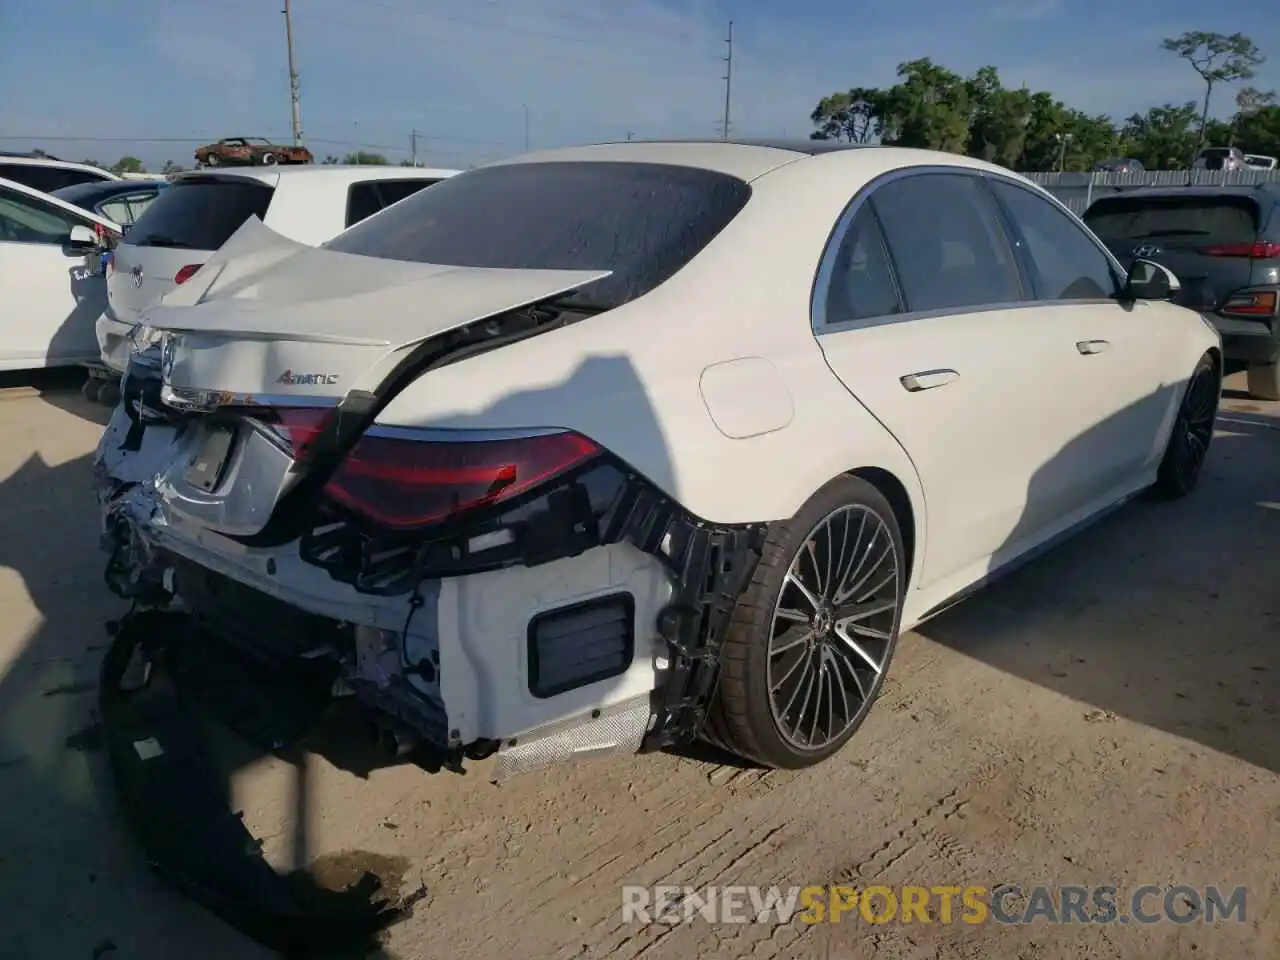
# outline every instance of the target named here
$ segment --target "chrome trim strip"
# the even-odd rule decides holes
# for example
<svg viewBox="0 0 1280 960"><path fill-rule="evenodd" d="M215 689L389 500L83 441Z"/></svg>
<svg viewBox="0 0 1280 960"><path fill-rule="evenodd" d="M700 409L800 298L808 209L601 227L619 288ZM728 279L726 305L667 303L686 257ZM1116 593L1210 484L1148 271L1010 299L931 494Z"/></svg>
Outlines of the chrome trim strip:
<svg viewBox="0 0 1280 960"><path fill-rule="evenodd" d="M451 443L522 439L554 435L568 432L565 428L553 427L496 429L440 428L419 428L385 425L375 423L363 435L425 442L436 442Z"/></svg>

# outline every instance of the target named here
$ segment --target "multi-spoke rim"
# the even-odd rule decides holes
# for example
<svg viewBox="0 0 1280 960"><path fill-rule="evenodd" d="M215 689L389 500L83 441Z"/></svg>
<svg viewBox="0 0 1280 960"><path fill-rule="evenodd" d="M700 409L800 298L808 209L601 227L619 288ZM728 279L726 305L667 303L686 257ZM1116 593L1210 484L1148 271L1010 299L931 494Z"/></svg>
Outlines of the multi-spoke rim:
<svg viewBox="0 0 1280 960"><path fill-rule="evenodd" d="M821 750L837 740L857 722L874 699L888 663L898 618L900 565L896 544L884 520L871 508L861 505L845 505L827 515L808 534L787 570L771 619L766 672L772 715L780 735L795 749L806 752Z"/></svg>
<svg viewBox="0 0 1280 960"><path fill-rule="evenodd" d="M1176 458L1176 469L1180 486L1187 486L1192 482L1203 465L1212 436L1219 398L1218 381L1215 371L1211 369L1201 369L1196 373L1188 387L1181 409L1174 440L1182 446Z"/></svg>

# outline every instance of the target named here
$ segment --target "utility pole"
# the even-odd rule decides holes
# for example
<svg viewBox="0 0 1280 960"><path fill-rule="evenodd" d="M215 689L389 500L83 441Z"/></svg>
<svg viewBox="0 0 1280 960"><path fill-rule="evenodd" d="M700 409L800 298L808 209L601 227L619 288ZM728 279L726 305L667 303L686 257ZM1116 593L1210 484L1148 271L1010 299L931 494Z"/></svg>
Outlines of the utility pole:
<svg viewBox="0 0 1280 960"><path fill-rule="evenodd" d="M529 130L529 109L527 105L522 103L523 114L524 118L524 149L527 153L530 149Z"/></svg>
<svg viewBox="0 0 1280 960"><path fill-rule="evenodd" d="M300 113L300 91L299 78L295 62L292 34L291 13L291 0L284 0L284 7L283 12L285 20L288 57L288 65L290 86L293 142L295 146L302 144L303 134Z"/></svg>
<svg viewBox="0 0 1280 960"><path fill-rule="evenodd" d="M418 133L415 128L411 132L411 166L416 167L418 166L417 155L417 149Z"/></svg>
<svg viewBox="0 0 1280 960"><path fill-rule="evenodd" d="M726 63L725 86L725 98L722 133L722 139L727 140L729 139L732 79L733 40L733 21L730 20L728 26L728 35L726 41L728 48L727 56L723 58Z"/></svg>

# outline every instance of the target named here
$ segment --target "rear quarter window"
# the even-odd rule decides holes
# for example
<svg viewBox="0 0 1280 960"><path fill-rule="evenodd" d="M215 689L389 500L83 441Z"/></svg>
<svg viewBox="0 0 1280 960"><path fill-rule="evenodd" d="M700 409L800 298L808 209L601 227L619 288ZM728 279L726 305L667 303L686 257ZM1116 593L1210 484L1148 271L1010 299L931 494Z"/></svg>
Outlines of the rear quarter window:
<svg viewBox="0 0 1280 960"><path fill-rule="evenodd" d="M324 244L335 251L380 258L474 267L613 271L612 275L583 288L580 295L603 307L614 307L651 291L679 270L724 229L748 201L752 190L743 180L715 171L667 164L602 161L498 164L449 178Z"/></svg>
<svg viewBox="0 0 1280 960"><path fill-rule="evenodd" d="M398 179L363 181L354 183L349 187L348 192L345 226L349 227L363 220L387 206L406 198L421 190L438 182L436 179L407 179Z"/></svg>
<svg viewBox="0 0 1280 960"><path fill-rule="evenodd" d="M1224 244L1253 242L1257 237L1259 211L1256 202L1246 197L1187 197L1170 196L1137 198L1102 198L1089 208L1083 219L1098 237L1108 243L1147 239L1184 237L1194 244Z"/></svg>
<svg viewBox="0 0 1280 960"><path fill-rule="evenodd" d="M232 178L196 177L177 181L158 193L132 227L127 241L132 245L213 251L221 247L251 215L265 220L275 189L250 178Z"/></svg>

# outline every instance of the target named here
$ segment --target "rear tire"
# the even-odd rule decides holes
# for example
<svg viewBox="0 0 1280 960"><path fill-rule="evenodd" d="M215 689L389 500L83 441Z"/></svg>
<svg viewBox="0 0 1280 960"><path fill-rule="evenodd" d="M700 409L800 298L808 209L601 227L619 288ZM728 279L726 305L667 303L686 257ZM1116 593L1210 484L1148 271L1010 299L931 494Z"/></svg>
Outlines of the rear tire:
<svg viewBox="0 0 1280 960"><path fill-rule="evenodd" d="M205 164L210 167L217 167L221 165L221 160L219 156L215 154L209 154L205 160Z"/></svg>
<svg viewBox="0 0 1280 960"><path fill-rule="evenodd" d="M1170 500L1187 496L1197 484L1211 442L1221 391L1221 376L1214 358L1206 352L1193 370L1173 425L1168 443L1151 492L1158 499Z"/></svg>
<svg viewBox="0 0 1280 960"><path fill-rule="evenodd" d="M276 165L279 159L272 153L268 152L263 154L261 158L261 164L268 166Z"/></svg>
<svg viewBox="0 0 1280 960"><path fill-rule="evenodd" d="M813 766L840 750L863 722L882 685L896 644L907 575L902 537L892 507L875 486L846 475L827 483L788 521L771 524L754 578L735 606L724 641L719 682L704 734L709 740L742 757L768 767L794 769Z"/></svg>
<svg viewBox="0 0 1280 960"><path fill-rule="evenodd" d="M1273 361L1268 363L1260 362L1250 362L1247 369L1247 384L1249 394L1256 399L1272 401L1280 400L1280 362Z"/></svg>

